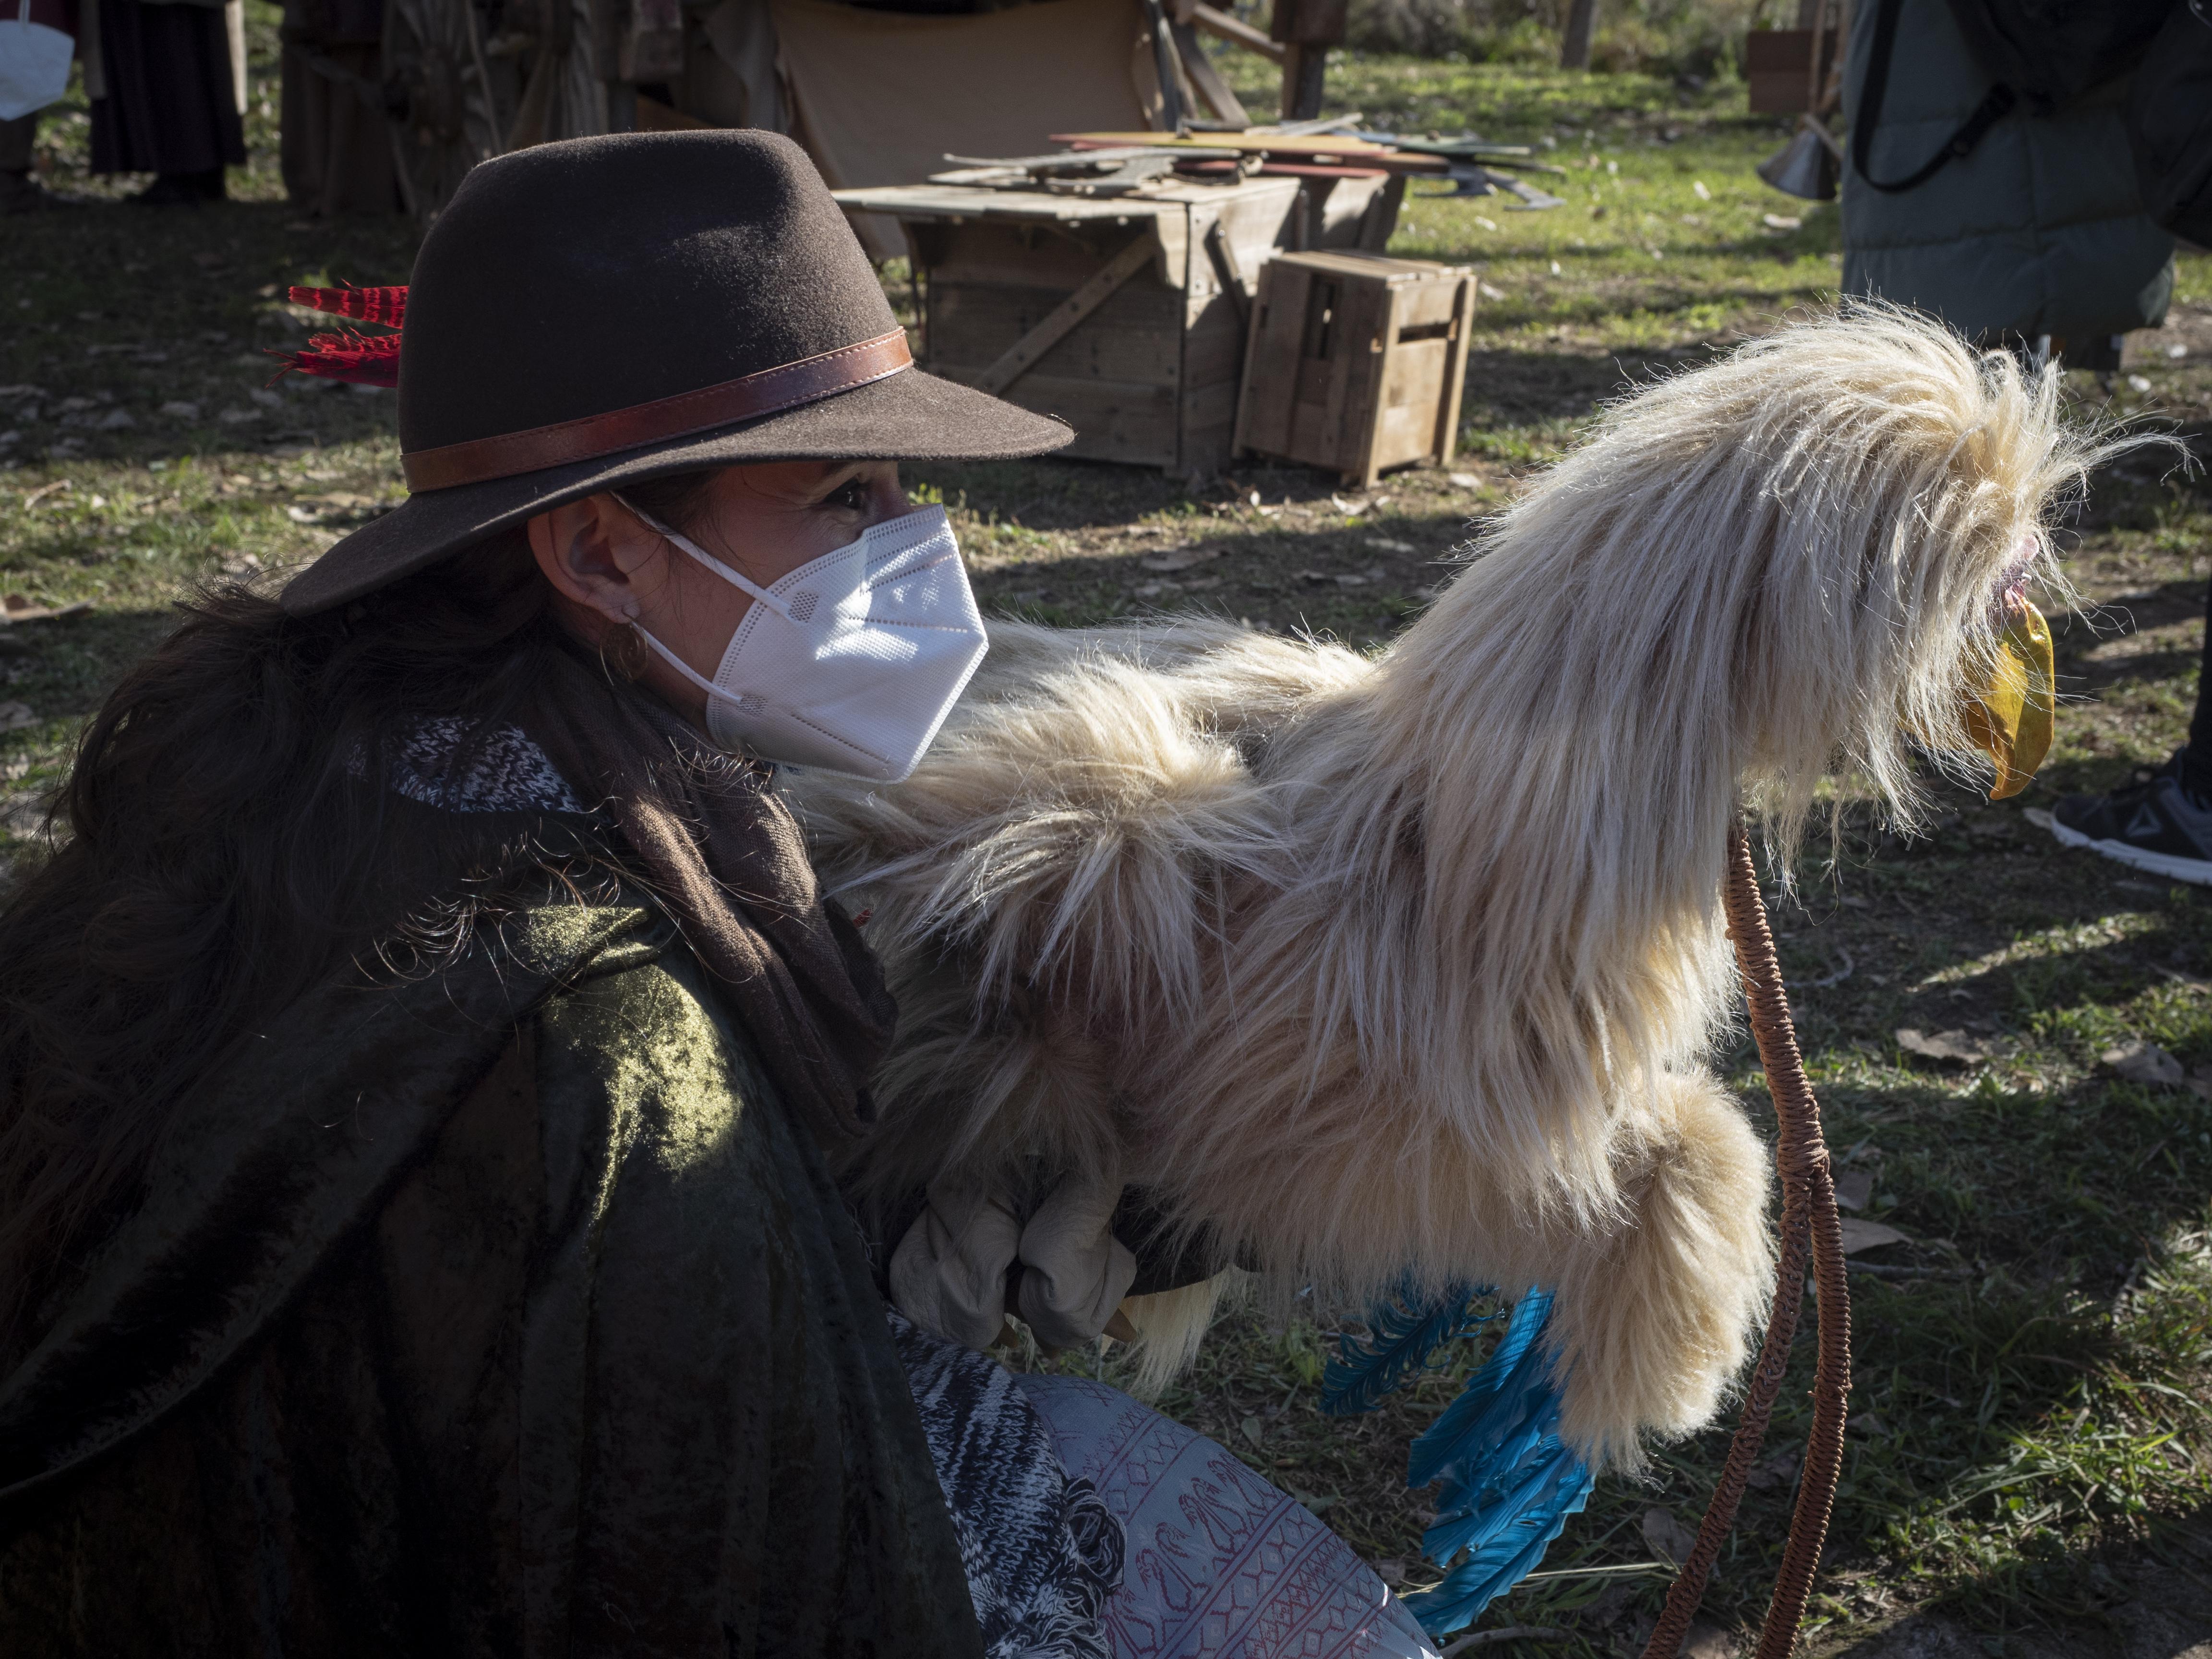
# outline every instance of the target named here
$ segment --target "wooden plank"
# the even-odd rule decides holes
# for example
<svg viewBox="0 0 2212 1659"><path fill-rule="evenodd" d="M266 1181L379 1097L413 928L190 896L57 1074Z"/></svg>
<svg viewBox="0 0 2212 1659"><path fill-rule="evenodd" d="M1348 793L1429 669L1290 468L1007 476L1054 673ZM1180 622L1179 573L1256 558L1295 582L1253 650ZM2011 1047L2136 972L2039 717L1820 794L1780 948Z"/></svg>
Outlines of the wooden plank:
<svg viewBox="0 0 2212 1659"><path fill-rule="evenodd" d="M1340 134L1285 135L1263 127L1240 132L1207 133L1183 139L1158 133L1105 131L1049 134L1050 140L1079 147L1146 145L1160 148L1203 149L1231 149L1300 158L1381 155L1390 148L1375 141Z"/></svg>
<svg viewBox="0 0 2212 1659"><path fill-rule="evenodd" d="M955 360L972 362L979 369L993 362L1069 299L1071 289L1056 286L1032 288L996 283L951 283L935 277L950 325L968 349ZM1103 303L1084 328L1148 331L1172 341L1183 325L1185 302L1181 294L1133 281Z"/></svg>
<svg viewBox="0 0 2212 1659"><path fill-rule="evenodd" d="M1383 463L1388 386L1406 295L1404 289L1394 284L1367 291L1372 319L1365 346L1364 374L1353 370L1362 383L1358 401L1347 400L1346 423L1340 428L1350 441L1347 446L1357 457L1358 481L1362 487L1372 487ZM1358 362L1363 343L1355 337L1346 340L1344 347Z"/></svg>
<svg viewBox="0 0 2212 1659"><path fill-rule="evenodd" d="M1326 59L1330 46L1323 41L1286 41L1287 52L1283 64L1279 111L1284 121L1311 119L1318 115L1324 99Z"/></svg>
<svg viewBox="0 0 2212 1659"><path fill-rule="evenodd" d="M1063 195L1036 190L1004 190L975 186L943 185L884 186L832 191L833 198L847 210L884 212L905 218L1069 221L1138 223L1155 217L1168 205L1182 206L1181 198L1161 192L1110 198Z"/></svg>
<svg viewBox="0 0 2212 1659"><path fill-rule="evenodd" d="M1435 459L1438 465L1448 465L1455 453L1472 326L1472 312L1476 295L1475 279L1470 275L1461 277L1445 393L1438 415L1438 439Z"/></svg>
<svg viewBox="0 0 2212 1659"><path fill-rule="evenodd" d="M1150 224L1161 242L1156 269L1158 285L1179 291L1186 282L1187 209L1176 203L1166 212L1117 224L1051 224L1035 222L975 221L957 224L927 222L916 228L928 235L933 276L946 279L1061 287L1071 293L1125 244L1130 229Z"/></svg>
<svg viewBox="0 0 2212 1659"><path fill-rule="evenodd" d="M1006 393L1009 400L1034 411L1065 419L1076 429L1075 441L1058 453L1076 458L1119 461L1173 469L1178 461L1175 393L1173 387L1059 380L1032 375L1025 377Z"/></svg>
<svg viewBox="0 0 2212 1659"><path fill-rule="evenodd" d="M1226 227L1217 218L1206 231L1206 246L1219 272L1224 291L1234 308L1240 325L1248 321L1251 302L1248 277Z"/></svg>
<svg viewBox="0 0 2212 1659"><path fill-rule="evenodd" d="M1370 200L1363 218L1358 242L1359 251L1382 253L1395 229L1406 194L1406 179L1403 174L1394 174L1385 186Z"/></svg>
<svg viewBox="0 0 2212 1659"><path fill-rule="evenodd" d="M1192 21L1176 21L1170 26L1185 72L1196 93L1219 120L1238 125L1250 125L1249 116L1206 54Z"/></svg>
<svg viewBox="0 0 2212 1659"><path fill-rule="evenodd" d="M1280 445L1271 453L1313 465L1328 467L1335 450L1334 435L1329 425L1326 401L1302 401L1292 406L1287 433Z"/></svg>
<svg viewBox="0 0 2212 1659"><path fill-rule="evenodd" d="M1020 225L971 223L957 226L932 225L929 267L932 280L956 285L1054 289L1062 299L1082 285L1121 246L1127 232ZM1163 291L1157 283L1144 285L1146 289Z"/></svg>
<svg viewBox="0 0 2212 1659"><path fill-rule="evenodd" d="M1404 284L1399 290L1404 296L1404 306L1398 318L1399 329L1421 328L1449 324L1458 314L1461 282L1448 277Z"/></svg>
<svg viewBox="0 0 2212 1659"><path fill-rule="evenodd" d="M1409 463L1430 459L1434 453L1437 406L1433 401L1384 408L1377 422L1372 459L1375 477L1383 471Z"/></svg>
<svg viewBox="0 0 2212 1659"><path fill-rule="evenodd" d="M1191 8L1194 25L1209 33L1262 56L1279 65L1284 61L1285 48L1261 31L1210 5L1197 3Z"/></svg>
<svg viewBox="0 0 2212 1659"><path fill-rule="evenodd" d="M1240 380L1249 325L1238 321L1224 300L1207 302L1207 314L1185 329L1182 382L1187 392L1219 382L1236 384Z"/></svg>
<svg viewBox="0 0 2212 1659"><path fill-rule="evenodd" d="M1185 78L1177 55L1162 0L1139 0L1146 21L1144 38L1151 47L1160 105L1158 118L1164 131L1172 133L1185 131L1194 113L1186 98Z"/></svg>
<svg viewBox="0 0 2212 1659"><path fill-rule="evenodd" d="M1293 181L1280 181L1291 186L1279 195L1241 191L1227 199L1218 210L1217 218L1237 252L1238 264L1246 274L1249 291L1256 297L1261 270L1287 246L1294 211L1302 198Z"/></svg>
<svg viewBox="0 0 2212 1659"><path fill-rule="evenodd" d="M1456 276L1472 268L1425 260L1405 258L1346 248L1316 249L1286 256L1315 268L1369 282L1406 282Z"/></svg>
<svg viewBox="0 0 2212 1659"><path fill-rule="evenodd" d="M1437 446L1437 428L1456 341L1437 338L1401 343L1390 352L1371 461L1376 470L1434 457Z"/></svg>
<svg viewBox="0 0 2212 1659"><path fill-rule="evenodd" d="M1309 204L1311 245L1322 249L1358 250L1376 198L1385 192L1394 182L1392 175L1369 172L1351 177L1347 169L1346 177L1310 179L1304 186Z"/></svg>
<svg viewBox="0 0 2212 1659"><path fill-rule="evenodd" d="M1231 427L1237 404L1237 389L1234 382L1218 382L1195 392L1185 391L1182 398L1186 432L1218 425L1225 434Z"/></svg>
<svg viewBox="0 0 2212 1659"><path fill-rule="evenodd" d="M1297 271L1278 274L1271 265L1261 271L1260 289L1249 325L1234 444L1238 453L1280 443L1280 405L1295 378L1295 361L1285 363L1279 317L1290 308L1287 289L1303 284L1306 278Z"/></svg>
<svg viewBox="0 0 2212 1659"><path fill-rule="evenodd" d="M1316 275L1316 288L1332 291L1321 350L1313 354L1327 356L1329 372L1327 398L1322 408L1322 465L1332 465L1348 471L1352 465L1346 453L1353 445L1347 434L1364 431L1365 417L1373 406L1372 380L1377 378L1370 349L1382 325L1388 291L1384 285Z"/></svg>
<svg viewBox="0 0 2212 1659"><path fill-rule="evenodd" d="M993 394L1000 393L1139 270L1153 261L1157 240L1149 234L1138 237L972 382L979 389Z"/></svg>
<svg viewBox="0 0 2212 1659"><path fill-rule="evenodd" d="M1283 453L1318 465L1333 465L1336 456L1330 416L1333 404L1340 401L1338 389L1344 368L1335 354L1333 330L1338 307L1340 283L1325 273L1308 272L1309 286L1297 337L1294 380L1288 398L1289 418Z"/></svg>
<svg viewBox="0 0 2212 1659"><path fill-rule="evenodd" d="M1301 343L1313 273L1279 260L1262 269L1261 296L1251 319L1236 437L1237 449L1287 454L1301 356Z"/></svg>
<svg viewBox="0 0 2212 1659"><path fill-rule="evenodd" d="M959 168L989 173L1036 170L1074 173L1085 167L1100 167L1106 164L1157 155L1173 158L1178 151L1152 143L1081 152L1079 161L1065 149L1048 153L1007 157L966 156L946 151L942 159ZM932 178L930 183L963 185L971 181Z"/></svg>
<svg viewBox="0 0 2212 1659"><path fill-rule="evenodd" d="M1240 311L1226 291L1200 294L1194 286L1188 294L1181 335L1182 366L1178 408L1180 471L1186 478L1196 479L1216 471L1225 460L1233 437L1241 377L1243 348L1249 328L1249 302Z"/></svg>
<svg viewBox="0 0 2212 1659"><path fill-rule="evenodd" d="M1177 328L1103 322L1094 317L1044 353L1028 372L1054 377L1175 386L1182 377ZM948 325L942 312L932 317L935 333L927 367L931 372L974 385L989 366L1002 357L1011 329L1006 324L973 309Z"/></svg>

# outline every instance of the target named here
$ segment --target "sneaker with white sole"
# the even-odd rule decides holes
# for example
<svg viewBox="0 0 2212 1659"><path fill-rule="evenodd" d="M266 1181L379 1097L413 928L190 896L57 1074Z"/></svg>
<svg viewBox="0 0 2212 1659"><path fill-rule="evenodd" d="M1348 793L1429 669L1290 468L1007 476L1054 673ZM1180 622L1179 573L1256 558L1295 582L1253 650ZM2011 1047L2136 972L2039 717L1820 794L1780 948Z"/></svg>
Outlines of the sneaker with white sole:
<svg viewBox="0 0 2212 1659"><path fill-rule="evenodd" d="M2086 849L2148 873L2190 884L2212 885L2212 804L2184 788L2178 757L2144 780L2103 795L2075 795L2062 799L2050 815L2051 832L2063 845Z"/></svg>

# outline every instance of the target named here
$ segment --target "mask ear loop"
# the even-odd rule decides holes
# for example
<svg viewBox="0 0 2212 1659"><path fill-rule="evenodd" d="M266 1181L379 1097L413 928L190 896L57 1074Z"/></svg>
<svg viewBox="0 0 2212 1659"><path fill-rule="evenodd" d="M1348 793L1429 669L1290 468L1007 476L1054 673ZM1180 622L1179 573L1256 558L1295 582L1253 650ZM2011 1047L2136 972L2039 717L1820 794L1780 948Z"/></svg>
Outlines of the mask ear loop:
<svg viewBox="0 0 2212 1659"><path fill-rule="evenodd" d="M617 492L610 492L615 500L648 528L719 576L745 592L788 622L796 623L786 602L705 550L689 538L647 513Z"/></svg>
<svg viewBox="0 0 2212 1659"><path fill-rule="evenodd" d="M665 526L615 491L609 494L642 524L787 620L793 620L785 603L711 555L672 527ZM629 618L630 630L676 672L708 696L741 707L745 700L701 674L641 625L634 614Z"/></svg>

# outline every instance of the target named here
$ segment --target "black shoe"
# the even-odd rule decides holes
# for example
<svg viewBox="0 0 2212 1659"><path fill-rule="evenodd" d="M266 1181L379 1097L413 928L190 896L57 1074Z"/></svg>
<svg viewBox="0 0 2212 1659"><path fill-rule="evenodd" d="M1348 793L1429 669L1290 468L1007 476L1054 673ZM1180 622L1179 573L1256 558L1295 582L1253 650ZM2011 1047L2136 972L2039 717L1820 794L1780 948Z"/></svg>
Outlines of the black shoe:
<svg viewBox="0 0 2212 1659"><path fill-rule="evenodd" d="M2212 886L2212 803L2184 787L2180 753L2145 779L2105 795L2079 795L2064 798L2051 812L2051 831L2063 845L2087 848L2136 869L2166 878Z"/></svg>
<svg viewBox="0 0 2212 1659"><path fill-rule="evenodd" d="M82 198L50 191L30 173L0 173L0 215L25 214L86 206Z"/></svg>
<svg viewBox="0 0 2212 1659"><path fill-rule="evenodd" d="M225 200L224 175L220 168L207 172L158 174L152 183L128 199L136 204L149 206L177 206L197 207L208 202Z"/></svg>

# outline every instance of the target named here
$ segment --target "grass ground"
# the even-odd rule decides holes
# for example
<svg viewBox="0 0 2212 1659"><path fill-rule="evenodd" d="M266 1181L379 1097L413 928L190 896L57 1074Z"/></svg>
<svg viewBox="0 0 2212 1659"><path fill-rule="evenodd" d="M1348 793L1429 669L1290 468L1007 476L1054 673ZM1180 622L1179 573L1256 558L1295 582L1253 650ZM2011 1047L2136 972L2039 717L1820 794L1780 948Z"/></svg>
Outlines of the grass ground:
<svg viewBox="0 0 2212 1659"><path fill-rule="evenodd" d="M1899 842L1852 808L1841 842L1812 848L1800 896L1776 911L1809 1064L1858 1213L1905 1236L1854 1260L1858 1365L1845 1476L1813 1619L1820 1644L1837 1649L1911 1610L1945 1616L1983 1652L2127 1652L2131 1571L2165 1559L2185 1587L2212 1577L2201 1519L2212 1506L2212 897L2059 852L2027 816L2068 791L2108 787L2179 742L2193 696L2212 518L2203 481L2141 464L2100 477L2075 532L2071 568L2081 603L2055 618L2069 708L2040 781L2002 806L1961 797L1930 838ZM1199 489L1132 470L1059 463L923 469L915 483L951 505L987 606L1066 623L1197 609L1379 645L1448 573L1448 556L1613 392L1830 296L1838 262L1835 213L1769 193L1749 171L1781 138L1728 84L1685 95L1663 81L1349 58L1332 72L1333 100L1382 125L1534 141L1565 171L1560 210L1516 212L1504 198L1409 200L1395 251L1476 264L1485 283L1459 462L1394 476L1364 495L1306 471L1252 465ZM10 224L0 242L0 591L88 611L0 630L0 859L31 857L38 813L80 722L193 580L293 563L400 497L390 399L294 378L270 388L264 349L301 337L285 283L404 280L412 244L403 225L307 222L283 206L274 169L270 18L256 3L254 167L234 176L233 206L172 215L115 206ZM1322 1418L1316 1388L1337 1318L1237 1316L1165 1405L1302 1495L1399 1583L1419 1583L1423 1496L1401 1490L1404 1450L1478 1356L1470 1351L1369 1419ZM1725 1448L1725 1428L1661 1451L1646 1481L1607 1480L1534 1577L1484 1621L1569 1628L1561 1655L1632 1650L1664 1589L1657 1510L1694 1526ZM2188 257L2172 328L2137 337L2113 386L2075 376L2080 404L2175 419L2203 450L2212 427L2212 258ZM1723 1631L1754 1627L1779 1549L1806 1413L1793 1385L1707 1607ZM2130 1040L2157 1043L2193 1075L2180 1087L2129 1081L2100 1058ZM82 121L64 116L49 136L55 183L82 183ZM1902 1030L1952 1033L1964 1060L1931 1060L1899 1045ZM1747 1103L1767 1121L1748 1045L1721 1058ZM1259 101L1265 78L1229 59Z"/></svg>

